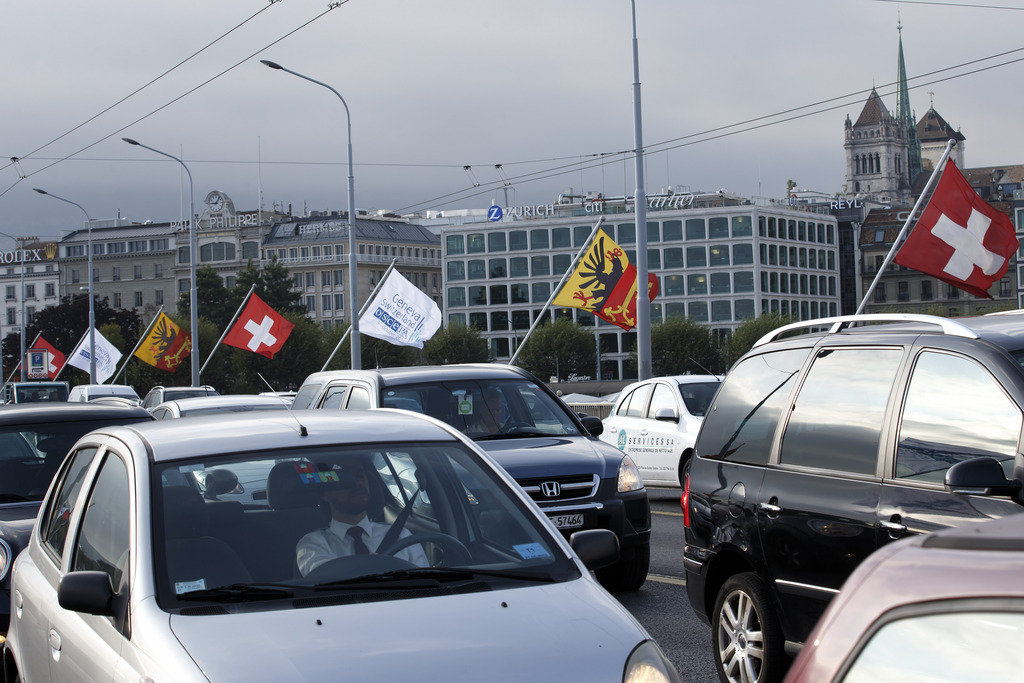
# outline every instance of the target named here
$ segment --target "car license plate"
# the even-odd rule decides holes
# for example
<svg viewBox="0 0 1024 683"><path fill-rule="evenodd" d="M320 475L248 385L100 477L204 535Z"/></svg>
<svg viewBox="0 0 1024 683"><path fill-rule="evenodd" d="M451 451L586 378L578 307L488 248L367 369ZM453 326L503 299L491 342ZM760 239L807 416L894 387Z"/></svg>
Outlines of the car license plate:
<svg viewBox="0 0 1024 683"><path fill-rule="evenodd" d="M549 516L557 528L562 529L569 529L578 528L583 526L583 516L582 512L577 514L561 515L557 515Z"/></svg>

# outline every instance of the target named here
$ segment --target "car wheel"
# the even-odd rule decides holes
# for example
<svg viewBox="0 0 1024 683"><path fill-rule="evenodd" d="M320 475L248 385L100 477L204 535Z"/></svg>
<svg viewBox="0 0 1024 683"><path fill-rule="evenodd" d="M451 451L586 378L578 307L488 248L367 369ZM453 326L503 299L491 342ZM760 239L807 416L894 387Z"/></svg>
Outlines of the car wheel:
<svg viewBox="0 0 1024 683"><path fill-rule="evenodd" d="M721 681L728 683L773 683L780 680L785 672L786 662L782 632L763 583L754 573L742 573L731 578L723 584L716 601L712 623L712 638L716 665Z"/></svg>
<svg viewBox="0 0 1024 683"><path fill-rule="evenodd" d="M608 590L614 592L634 591L642 587L646 581L650 563L650 547L648 543L636 546L633 557L624 559L613 565L596 571L596 576L601 584Z"/></svg>

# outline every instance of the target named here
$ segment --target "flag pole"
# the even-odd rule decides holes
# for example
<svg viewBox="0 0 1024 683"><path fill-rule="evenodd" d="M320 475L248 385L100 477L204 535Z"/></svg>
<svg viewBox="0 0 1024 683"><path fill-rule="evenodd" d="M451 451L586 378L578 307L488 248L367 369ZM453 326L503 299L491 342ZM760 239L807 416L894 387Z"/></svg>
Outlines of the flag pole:
<svg viewBox="0 0 1024 683"><path fill-rule="evenodd" d="M10 382L16 372L20 369L23 360L22 358L16 366L6 381ZM39 332L36 337L33 341L29 346L29 348L32 348L41 336L41 332Z"/></svg>
<svg viewBox="0 0 1024 683"><path fill-rule="evenodd" d="M872 293L889 265L903 243L910 230L910 225L918 215L918 211L926 196L942 170L957 140L950 138L947 143L946 147L927 183L920 193L919 197L891 248L865 293L856 311L858 315L862 313Z"/></svg>
<svg viewBox="0 0 1024 683"><path fill-rule="evenodd" d="M512 366L526 342L535 329L543 318L544 314L560 291L571 274L575 272L576 265L590 247L597 233L606 218L602 215L596 223L584 245L578 252L560 281L553 291L548 300L540 311L527 333L519 343L516 350L507 363Z"/></svg>
<svg viewBox="0 0 1024 683"><path fill-rule="evenodd" d="M362 314L368 309L385 282L395 267L398 258L392 260L391 264L374 289L364 303L358 315L361 319ZM352 331L351 322L348 328L343 335L321 369L321 371L325 371L327 367L340 348L342 344Z"/></svg>
<svg viewBox="0 0 1024 683"><path fill-rule="evenodd" d="M240 315L254 291L257 282L254 282L238 308L232 319L226 327L220 338L202 366L201 367L197 377L201 377L203 371L212 358L215 352Z"/></svg>
<svg viewBox="0 0 1024 683"><path fill-rule="evenodd" d="M130 353L129 353L119 369L115 373L111 379L111 384L115 384L118 376L125 370L128 361L133 357L135 353L148 336L150 331L164 309L164 305L161 305L146 329L141 335L136 345Z"/></svg>
<svg viewBox="0 0 1024 683"><path fill-rule="evenodd" d="M68 366L70 360L73 356L75 351L77 351L82 342L89 333L90 329L87 329L78 342L74 346L72 352L65 357L65 361L61 368L58 372L54 379L55 382L62 373L64 369Z"/></svg>

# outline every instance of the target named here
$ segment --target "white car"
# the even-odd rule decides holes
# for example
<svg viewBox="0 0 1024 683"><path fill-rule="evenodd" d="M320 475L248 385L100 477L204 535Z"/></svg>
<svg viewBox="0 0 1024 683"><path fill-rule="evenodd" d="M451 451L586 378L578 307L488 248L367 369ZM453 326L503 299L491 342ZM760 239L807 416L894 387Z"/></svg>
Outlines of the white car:
<svg viewBox="0 0 1024 683"><path fill-rule="evenodd" d="M89 402L101 397L116 397L126 399L133 405L141 405L141 399L132 386L113 384L84 384L72 387L69 393L68 402Z"/></svg>
<svg viewBox="0 0 1024 683"><path fill-rule="evenodd" d="M609 416L603 420L605 429L599 438L613 445L631 457L637 467L646 486L680 487L682 469L690 458L697 434L706 411L721 381L722 377L711 375L681 375L653 378L631 384L621 391Z"/></svg>
<svg viewBox="0 0 1024 683"><path fill-rule="evenodd" d="M190 397L167 400L150 409L156 419L172 419L210 415L269 410L287 410L290 406L291 400L278 396L250 395L223 395Z"/></svg>
<svg viewBox="0 0 1024 683"><path fill-rule="evenodd" d="M79 440L57 473L25 550L12 567L12 619L6 642L5 665L7 680L86 682L101 681L327 681L332 680L537 681L679 682L679 675L644 629L593 577L590 570L618 559L615 534L602 528L580 531L567 542L515 481L469 439L437 420L403 410L288 411L169 420L97 430ZM380 537L368 554L343 554L300 573L295 549L300 538L328 533L323 499L330 501L338 525L337 498L360 498ZM197 482L209 470L255 469L267 464L264 505L204 497Z"/></svg>

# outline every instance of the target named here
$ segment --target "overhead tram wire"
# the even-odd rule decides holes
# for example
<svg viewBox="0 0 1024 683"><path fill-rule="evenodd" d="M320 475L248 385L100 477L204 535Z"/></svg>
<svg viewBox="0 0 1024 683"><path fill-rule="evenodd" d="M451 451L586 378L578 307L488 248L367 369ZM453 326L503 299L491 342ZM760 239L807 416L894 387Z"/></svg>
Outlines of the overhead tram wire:
<svg viewBox="0 0 1024 683"><path fill-rule="evenodd" d="M872 1L898 4L919 5L960 8L1001 10L1024 11L1024 7L1014 6L988 5L984 5L965 3L938 2L934 0L872 0Z"/></svg>
<svg viewBox="0 0 1024 683"><path fill-rule="evenodd" d="M240 28L254 19L275 4L279 4L282 0L271 0L271 3L267 5L218 37L151 80L79 124L25 155L17 158L21 159L32 158L36 154L100 117L173 72L233 33ZM9 166L0 166L0 171L7 168Z"/></svg>
<svg viewBox="0 0 1024 683"><path fill-rule="evenodd" d="M731 124L656 143L645 145L648 154L660 153L800 119L857 104L861 99L850 99L870 92L876 88L867 89ZM577 172L582 166L578 162L511 177L509 181L520 184L528 183ZM1024 61L1023 57L913 85L908 89L916 89L1002 67ZM1003 56L1024 51L1023 47L911 77L908 81L912 81ZM438 202L478 188L467 188L395 209L399 213L433 205ZM622 159L609 157L620 157L625 154L631 154L632 150L604 153L602 159L588 163L582 167L588 169L605 166L612 163L617 163ZM780 119L776 118L787 113L800 111L840 100L844 100L836 105ZM467 197L485 194L501 188L502 182L492 182L481 192L471 192ZM897 81L880 86L884 89L897 86ZM894 90L882 94L887 95L895 94ZM760 121L767 121L756 125L747 125ZM746 126L737 130L729 130L740 126ZM714 135L709 135L720 131L729 131ZM578 159L578 157L564 157L568 159Z"/></svg>
<svg viewBox="0 0 1024 683"><path fill-rule="evenodd" d="M85 151L106 140L119 134L134 125L150 117L193 93L282 41L320 19L325 15L350 1L348 0L339 0L328 5L327 9L309 20L288 32L213 76L157 108L84 147L22 177L12 185L0 193L0 198L6 194L22 180L44 171Z"/></svg>

